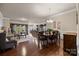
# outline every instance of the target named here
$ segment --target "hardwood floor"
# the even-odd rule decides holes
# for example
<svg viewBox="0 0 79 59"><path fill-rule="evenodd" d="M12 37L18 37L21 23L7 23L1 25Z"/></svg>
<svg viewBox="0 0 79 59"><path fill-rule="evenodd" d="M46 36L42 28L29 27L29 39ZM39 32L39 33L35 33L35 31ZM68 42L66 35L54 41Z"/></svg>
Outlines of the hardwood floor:
<svg viewBox="0 0 79 59"><path fill-rule="evenodd" d="M58 45L53 43L48 45L48 47L45 47L41 49L39 48L38 47L36 40L33 40L33 37L32 39L28 38L27 37L28 41L26 41L17 45L17 48L9 49L3 52L0 52L0 56L63 56L64 55L63 50L63 40L60 41L60 46L58 46ZM68 55L66 52L65 55ZM34 39L35 39L35 38L34 37Z"/></svg>
<svg viewBox="0 0 79 59"><path fill-rule="evenodd" d="M63 56L64 55L63 52L63 43L62 45L63 41L61 39L61 43L60 47L56 44L52 43L54 44L49 44L48 47L44 47L43 49L38 48L36 44L32 41L31 40L26 42L20 43L21 44L17 45L17 48L6 50L8 51L2 52L0 54L2 56L26 56L24 55L29 56Z"/></svg>

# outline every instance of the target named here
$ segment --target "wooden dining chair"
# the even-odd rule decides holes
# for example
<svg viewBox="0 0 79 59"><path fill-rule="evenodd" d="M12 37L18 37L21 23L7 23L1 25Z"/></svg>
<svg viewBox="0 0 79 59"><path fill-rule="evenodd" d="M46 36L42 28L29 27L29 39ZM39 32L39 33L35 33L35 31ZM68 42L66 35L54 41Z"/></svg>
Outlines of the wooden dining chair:
<svg viewBox="0 0 79 59"><path fill-rule="evenodd" d="M38 35L38 43L42 45L43 46L47 46L48 42L46 37L47 36L43 35L43 32L39 32ZM46 43L46 44L45 45L45 43Z"/></svg>
<svg viewBox="0 0 79 59"><path fill-rule="evenodd" d="M59 46L60 44L60 32L58 31L54 31L53 34L53 38L51 39L54 39L54 43L55 43L59 42Z"/></svg>
<svg viewBox="0 0 79 59"><path fill-rule="evenodd" d="M52 42L55 43L59 40L57 39L60 39L60 36L59 31L53 31L53 35L50 35L49 38L51 40L51 44Z"/></svg>

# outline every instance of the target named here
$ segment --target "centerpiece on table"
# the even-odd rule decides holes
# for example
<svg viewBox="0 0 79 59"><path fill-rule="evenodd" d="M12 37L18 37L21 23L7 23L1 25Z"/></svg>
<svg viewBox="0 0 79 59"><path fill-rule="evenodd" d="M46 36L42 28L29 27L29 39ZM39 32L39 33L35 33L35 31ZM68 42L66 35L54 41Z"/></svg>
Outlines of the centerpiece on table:
<svg viewBox="0 0 79 59"><path fill-rule="evenodd" d="M53 33L53 29L47 29L47 31L50 35L51 34Z"/></svg>

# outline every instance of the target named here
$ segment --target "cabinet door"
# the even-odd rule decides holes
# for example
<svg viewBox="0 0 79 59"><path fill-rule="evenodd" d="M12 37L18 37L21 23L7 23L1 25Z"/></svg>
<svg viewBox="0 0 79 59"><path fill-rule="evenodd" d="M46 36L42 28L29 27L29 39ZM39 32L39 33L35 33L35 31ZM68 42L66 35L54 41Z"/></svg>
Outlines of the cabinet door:
<svg viewBox="0 0 79 59"><path fill-rule="evenodd" d="M74 35L65 35L64 33L64 48L72 49L76 48L76 36Z"/></svg>

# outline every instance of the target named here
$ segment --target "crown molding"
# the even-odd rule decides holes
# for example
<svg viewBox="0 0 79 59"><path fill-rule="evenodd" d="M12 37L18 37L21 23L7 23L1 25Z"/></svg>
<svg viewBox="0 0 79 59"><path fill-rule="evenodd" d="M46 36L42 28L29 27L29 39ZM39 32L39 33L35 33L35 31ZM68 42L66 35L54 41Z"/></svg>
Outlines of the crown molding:
<svg viewBox="0 0 79 59"><path fill-rule="evenodd" d="M65 14L76 11L76 8L72 8L74 9L67 10L56 14L52 16L51 17L51 18L59 16Z"/></svg>

